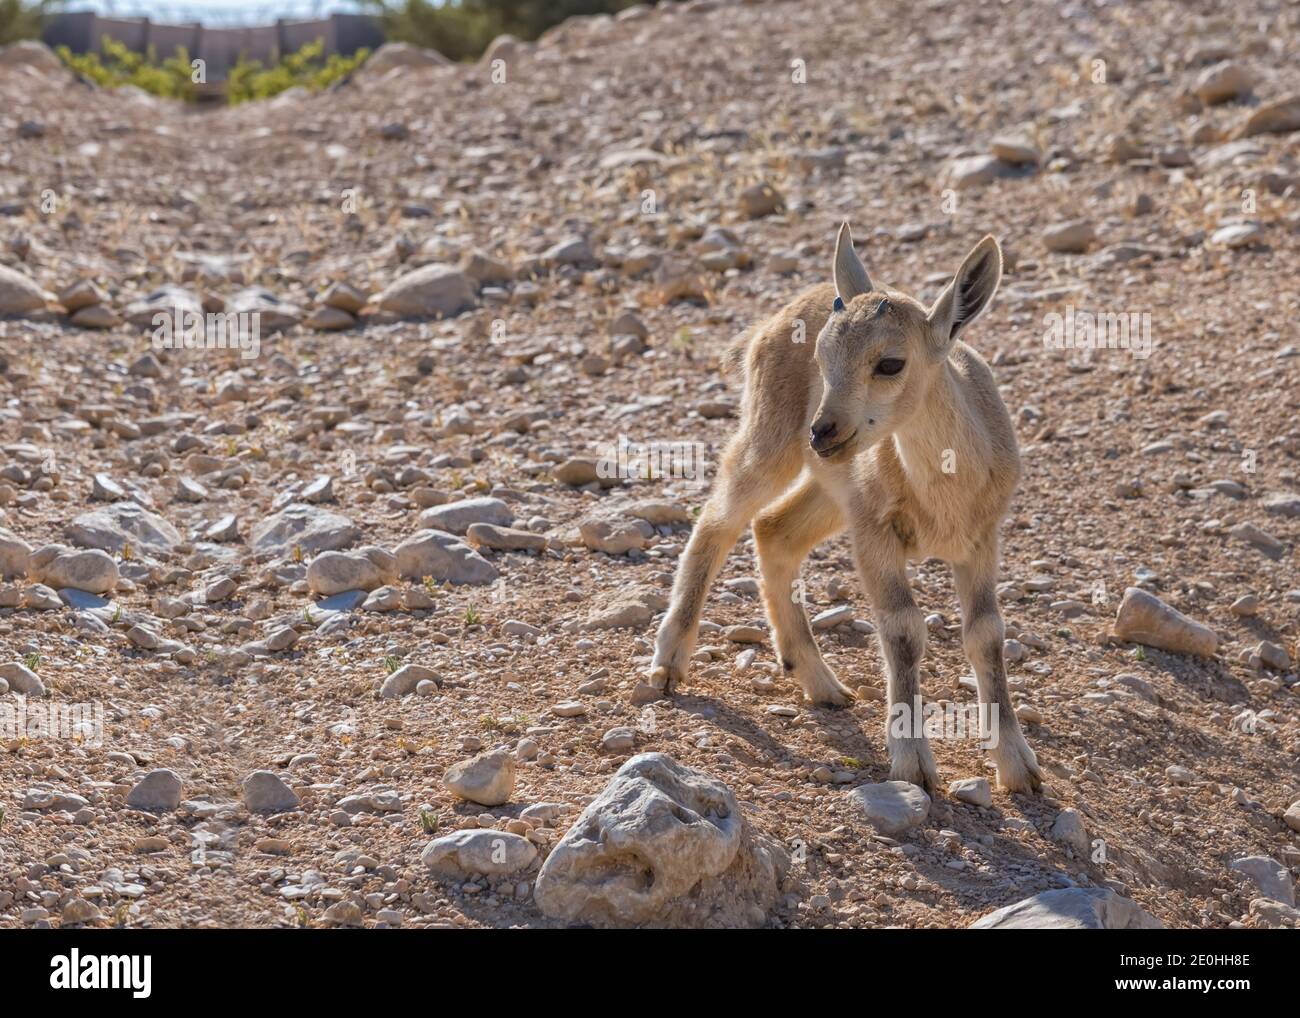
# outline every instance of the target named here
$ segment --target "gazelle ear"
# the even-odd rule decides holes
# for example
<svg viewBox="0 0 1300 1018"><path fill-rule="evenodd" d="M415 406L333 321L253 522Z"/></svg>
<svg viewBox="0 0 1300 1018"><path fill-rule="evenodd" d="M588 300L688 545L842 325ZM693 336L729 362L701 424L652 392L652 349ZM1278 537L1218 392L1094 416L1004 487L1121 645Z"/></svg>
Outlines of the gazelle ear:
<svg viewBox="0 0 1300 1018"><path fill-rule="evenodd" d="M848 222L843 222L837 236L833 267L833 279L839 299L846 303L861 294L870 292L873 288L866 270L853 247L851 231Z"/></svg>
<svg viewBox="0 0 1300 1018"><path fill-rule="evenodd" d="M988 234L969 253L954 277L935 302L929 313L928 317L935 339L945 347L988 306L999 285L1002 271L1002 255L997 240Z"/></svg>

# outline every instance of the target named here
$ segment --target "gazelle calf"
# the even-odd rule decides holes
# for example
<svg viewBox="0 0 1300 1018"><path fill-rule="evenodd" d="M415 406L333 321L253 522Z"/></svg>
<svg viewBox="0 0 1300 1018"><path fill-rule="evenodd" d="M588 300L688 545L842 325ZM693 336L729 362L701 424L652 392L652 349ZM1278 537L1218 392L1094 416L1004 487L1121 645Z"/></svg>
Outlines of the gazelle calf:
<svg viewBox="0 0 1300 1018"><path fill-rule="evenodd" d="M998 532L1019 476L1019 455L1011 422L986 362L957 337L989 303L1000 282L1003 256L991 235L975 246L931 309L899 291L875 287L855 252L847 222L836 239L832 284L809 289L755 331L743 348L745 387L740 425L722 457L720 472L679 565L669 610L659 630L650 672L651 684L667 691L685 677L707 591L742 530L752 519L764 599L782 665L815 704L845 706L853 697L820 655L803 608L791 595L802 561L813 546L847 527L862 585L874 609L888 676L890 715L913 711L926 635L924 617L914 601L905 570L907 560L938 556L952 564L963 617L963 647L976 674L981 705L997 711L999 740L992 750L1000 786L1015 791L1038 789L1042 777L1010 704L1003 659L1004 626L997 605ZM937 772L925 735L897 736L886 721L892 776L936 791ZM797 341L804 335L816 336L815 344Z"/></svg>

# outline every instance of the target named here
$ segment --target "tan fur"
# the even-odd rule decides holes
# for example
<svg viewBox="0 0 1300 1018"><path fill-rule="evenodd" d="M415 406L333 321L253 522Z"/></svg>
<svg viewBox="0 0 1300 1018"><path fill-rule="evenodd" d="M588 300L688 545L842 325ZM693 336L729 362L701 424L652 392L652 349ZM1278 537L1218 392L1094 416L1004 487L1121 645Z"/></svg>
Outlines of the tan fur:
<svg viewBox="0 0 1300 1018"><path fill-rule="evenodd" d="M718 476L679 566L670 607L657 636L649 680L666 691L685 678L706 593L739 534L752 520L765 602L780 660L815 704L845 706L853 696L820 656L803 607L792 598L800 566L811 547L848 527L862 585L874 608L888 673L889 703L912 706L927 631L905 575L906 560L939 557L952 563L963 614L963 645L976 673L981 703L997 705L1000 741L992 750L1001 786L1018 792L1038 788L1041 774L1011 709L1002 656L1003 626L995 595L999 529L1019 476L1019 456L1010 419L985 360L954 336L988 304L1001 276L1001 251L990 236L977 245L935 305L928 310L901 291L874 287L853 250L846 224L837 243L832 284L812 287L743 339L745 389L739 426L723 455ZM893 738L886 723L892 776L937 790L937 773L925 738ZM880 361L905 362L897 376L881 375ZM831 310L839 288L844 310Z"/></svg>

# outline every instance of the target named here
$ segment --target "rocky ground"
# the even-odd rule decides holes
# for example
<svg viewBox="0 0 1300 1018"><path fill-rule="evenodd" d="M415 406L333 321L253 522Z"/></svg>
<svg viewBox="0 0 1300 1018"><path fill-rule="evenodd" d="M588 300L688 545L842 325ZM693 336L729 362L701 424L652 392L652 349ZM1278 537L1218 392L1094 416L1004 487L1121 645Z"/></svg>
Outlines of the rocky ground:
<svg viewBox="0 0 1300 1018"><path fill-rule="evenodd" d="M337 89L209 113L81 85L30 48L0 56L0 388L0 674L8 687L0 787L0 926L553 926L570 922L763 924L774 927L957 927L1048 890L1064 914L1104 902L1102 925L1293 926L1300 825L1296 666L1300 622L1296 282L1300 275L1300 84L1294 4L806 3L693 3L562 25L533 47L501 42L479 65L446 67L399 50ZM1023 447L1024 475L1005 528L1002 597L1013 699L1048 779L1041 796L1010 796L975 779L931 803L887 785L881 661L843 537L813 552L803 574L823 653L860 698L840 712L810 707L774 662L747 534L712 591L691 681L669 701L638 690L674 569L733 421L738 391L718 357L734 336L828 274L834 230L848 218L873 277L931 299L978 238L994 232L1008 255L1001 294L967 339L992 362ZM932 701L975 702L948 567L919 561L912 584L930 624L924 687ZM261 315L259 343L240 349L156 349L152 315L173 308ZM603 479L596 461L619 441L701 443L702 478ZM1044 334L1069 311L1148 316L1150 349L1055 349ZM935 741L943 781L993 777L969 738ZM591 859L598 830L630 838L638 858Z"/></svg>

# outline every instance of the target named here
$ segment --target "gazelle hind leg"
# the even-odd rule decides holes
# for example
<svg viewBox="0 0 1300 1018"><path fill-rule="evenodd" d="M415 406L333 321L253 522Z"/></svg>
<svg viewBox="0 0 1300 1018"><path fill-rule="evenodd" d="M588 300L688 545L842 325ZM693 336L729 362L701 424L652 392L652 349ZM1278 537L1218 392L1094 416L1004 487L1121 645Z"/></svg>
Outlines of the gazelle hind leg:
<svg viewBox="0 0 1300 1018"><path fill-rule="evenodd" d="M796 584L801 563L811 548L844 526L839 509L815 480L808 478L793 491L762 512L754 521L754 534L762 580L762 590L768 616L773 628L776 649L784 671L795 678L811 701L821 706L844 706L853 699L853 694L841 683L822 657L814 639Z"/></svg>
<svg viewBox="0 0 1300 1018"><path fill-rule="evenodd" d="M1041 786L1042 774L1033 751L1025 740L1010 700L1005 669L1003 648L1005 629L996 600L996 550L986 549L973 561L954 566L954 577L963 617L963 644L965 653L976 675L980 703L990 721L992 744L989 749L996 766L998 786L1012 792L1038 791Z"/></svg>
<svg viewBox="0 0 1300 1018"><path fill-rule="evenodd" d="M793 445L773 451L764 448L762 443L750 441L743 431L727 450L712 494L703 508L679 563L668 612L658 631L648 678L651 685L665 691L685 679L705 598L725 558L756 512L782 492L798 471L799 453Z"/></svg>

